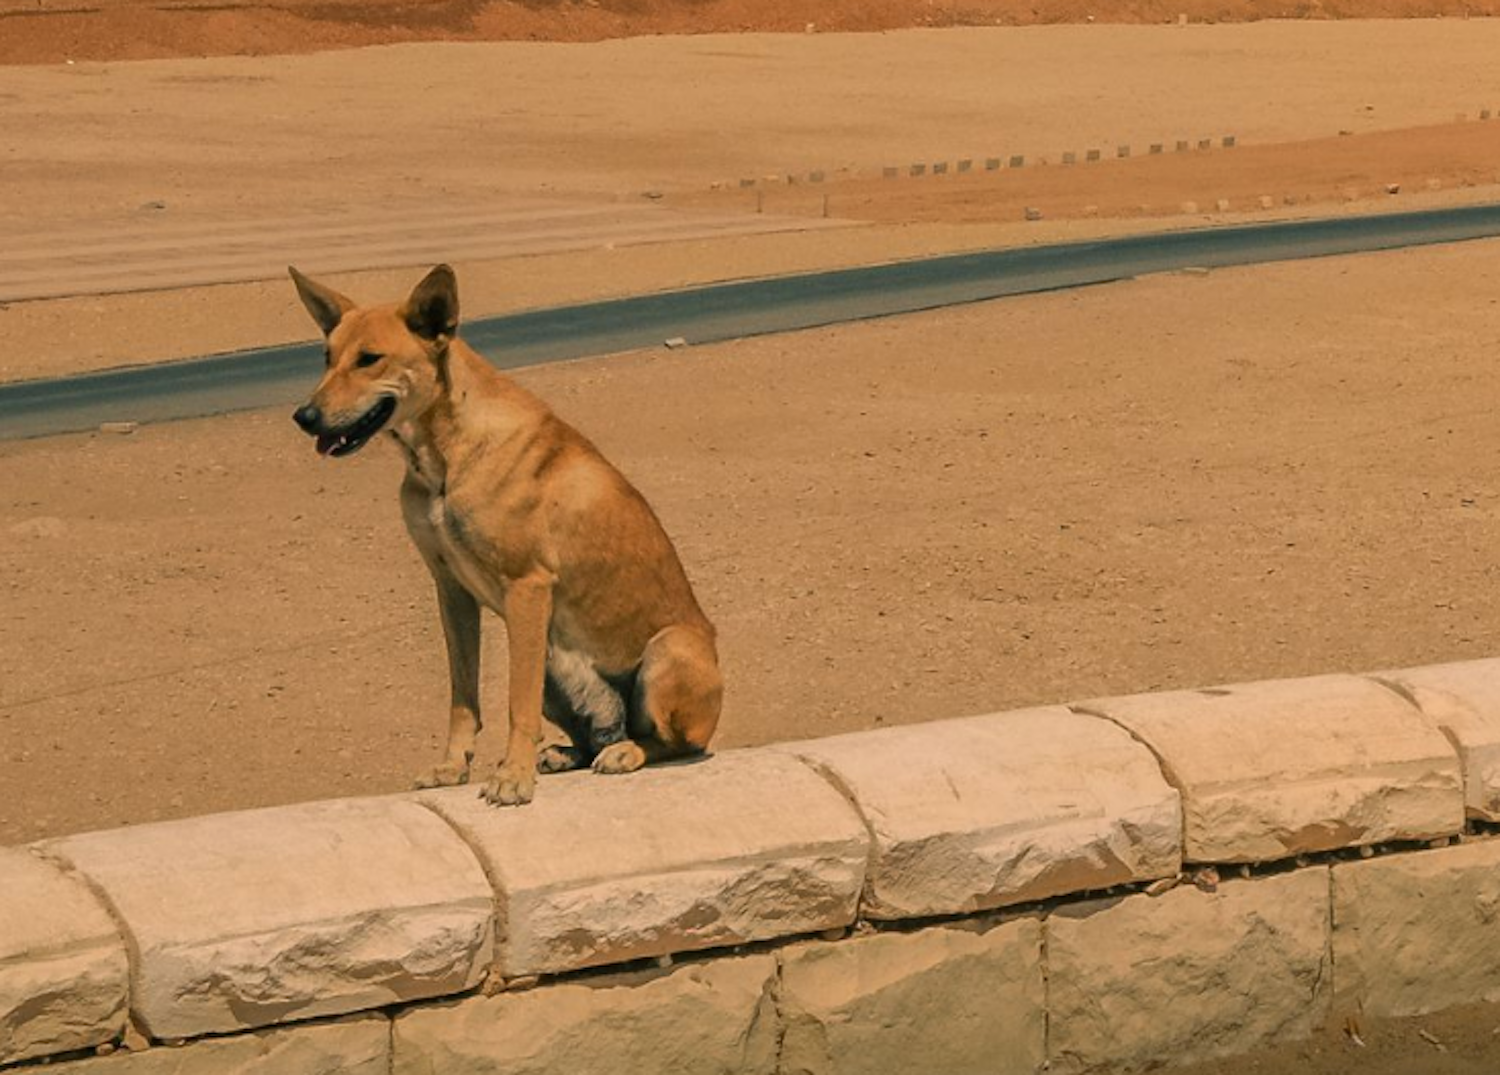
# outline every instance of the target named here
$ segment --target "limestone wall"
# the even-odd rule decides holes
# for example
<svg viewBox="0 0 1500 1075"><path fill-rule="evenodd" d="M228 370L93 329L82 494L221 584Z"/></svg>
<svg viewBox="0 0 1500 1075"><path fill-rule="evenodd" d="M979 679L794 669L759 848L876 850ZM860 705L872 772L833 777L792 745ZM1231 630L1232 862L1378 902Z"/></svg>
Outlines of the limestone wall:
<svg viewBox="0 0 1500 1075"><path fill-rule="evenodd" d="M491 810L469 788L241 812L0 848L0 1066L44 1062L73 1075L535 1073L637 1073L1120 1072L1238 1052L1307 1034L1333 1017L1417 1014L1500 994L1500 844L1483 833L1500 816L1500 659L1355 676L1340 675L1097 700L744 750L613 779L582 773L545 778L532 806Z"/></svg>

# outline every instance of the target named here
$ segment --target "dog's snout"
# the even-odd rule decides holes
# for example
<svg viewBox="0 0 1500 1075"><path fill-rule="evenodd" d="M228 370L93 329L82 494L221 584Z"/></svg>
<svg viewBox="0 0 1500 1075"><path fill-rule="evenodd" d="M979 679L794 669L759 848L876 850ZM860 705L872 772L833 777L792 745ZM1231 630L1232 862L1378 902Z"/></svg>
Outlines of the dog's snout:
<svg viewBox="0 0 1500 1075"><path fill-rule="evenodd" d="M305 433L312 434L318 432L322 421L322 415L320 409L312 403L308 403L296 410L293 415L293 420Z"/></svg>

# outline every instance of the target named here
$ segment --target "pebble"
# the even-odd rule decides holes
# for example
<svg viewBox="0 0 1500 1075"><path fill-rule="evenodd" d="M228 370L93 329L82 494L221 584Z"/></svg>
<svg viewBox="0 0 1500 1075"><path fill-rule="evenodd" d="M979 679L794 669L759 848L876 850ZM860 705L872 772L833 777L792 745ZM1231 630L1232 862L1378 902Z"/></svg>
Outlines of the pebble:
<svg viewBox="0 0 1500 1075"><path fill-rule="evenodd" d="M59 518L47 516L38 516L13 525L9 529L9 533L15 536L25 538L53 538L62 536L67 530L66 524Z"/></svg>

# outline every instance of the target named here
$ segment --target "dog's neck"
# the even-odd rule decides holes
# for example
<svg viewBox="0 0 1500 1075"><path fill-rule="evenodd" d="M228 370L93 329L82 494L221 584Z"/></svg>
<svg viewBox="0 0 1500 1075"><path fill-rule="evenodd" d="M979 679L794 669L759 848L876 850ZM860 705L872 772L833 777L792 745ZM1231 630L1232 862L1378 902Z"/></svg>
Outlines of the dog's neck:
<svg viewBox="0 0 1500 1075"><path fill-rule="evenodd" d="M437 356L439 395L427 408L391 430L392 436L402 448L410 475L428 489L431 494L442 497L446 491L451 452L461 419L455 412L455 403L462 400L464 392L454 390L454 373L463 381L463 355L455 353L460 346L456 340L448 342Z"/></svg>
<svg viewBox="0 0 1500 1075"><path fill-rule="evenodd" d="M461 467L466 456L481 446L507 440L547 411L538 401L499 374L483 359L456 338L449 346L440 396L424 411L392 429L392 435L402 447L410 474L436 496L445 496L454 467Z"/></svg>
<svg viewBox="0 0 1500 1075"><path fill-rule="evenodd" d="M420 420L411 420L391 429L391 436L401 448L405 457L409 474L435 495L441 496L446 492L447 474L447 461Z"/></svg>

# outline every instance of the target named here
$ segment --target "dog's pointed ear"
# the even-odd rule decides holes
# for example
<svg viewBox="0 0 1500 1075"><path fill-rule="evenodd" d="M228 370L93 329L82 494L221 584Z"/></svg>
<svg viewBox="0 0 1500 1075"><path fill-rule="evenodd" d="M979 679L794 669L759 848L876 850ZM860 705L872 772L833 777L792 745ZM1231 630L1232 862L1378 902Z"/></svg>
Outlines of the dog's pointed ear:
<svg viewBox="0 0 1500 1075"><path fill-rule="evenodd" d="M454 337L457 330L459 318L459 303L455 273L447 264L440 264L431 270L413 290L401 311L404 320L410 330L422 338L435 341Z"/></svg>
<svg viewBox="0 0 1500 1075"><path fill-rule="evenodd" d="M331 334L347 312L355 308L355 303L340 293L305 276L294 267L288 266L289 273L297 289L300 299L325 336Z"/></svg>

